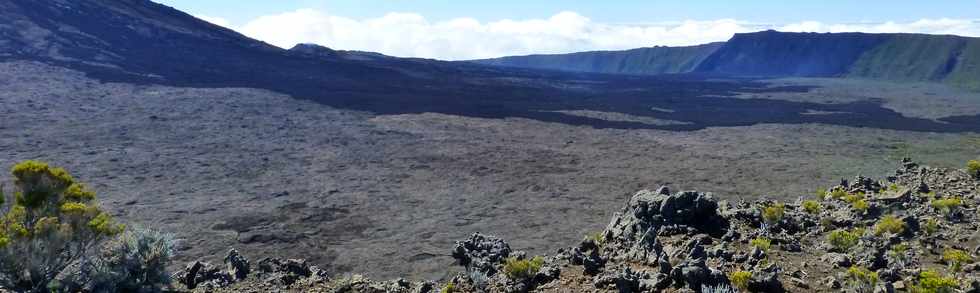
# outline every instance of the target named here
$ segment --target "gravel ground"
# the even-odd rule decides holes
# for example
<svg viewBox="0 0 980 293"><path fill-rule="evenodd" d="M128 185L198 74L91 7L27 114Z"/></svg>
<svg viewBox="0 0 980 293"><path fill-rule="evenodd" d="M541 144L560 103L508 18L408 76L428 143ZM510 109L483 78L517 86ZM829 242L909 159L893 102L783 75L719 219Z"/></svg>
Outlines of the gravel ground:
<svg viewBox="0 0 980 293"><path fill-rule="evenodd" d="M859 173L880 176L896 168L895 156L910 152L921 162L935 166L957 166L978 155L975 134L938 134L810 124L767 124L686 131L599 129L523 119L483 119L429 113L382 116L333 108L263 90L226 88L206 89L101 83L65 69L27 62L0 63L0 169L25 159L41 159L67 168L99 191L106 206L125 221L176 233L182 239L180 261L224 254L228 247L236 247L254 258L266 255L306 258L336 273L361 272L378 279L405 277L432 279L446 278L455 268L448 254L453 242L477 231L495 234L510 241L514 248L540 254L575 243L584 235L598 230L635 190L668 184L678 189L710 190L725 198L794 198L812 193L814 182L830 182Z"/></svg>

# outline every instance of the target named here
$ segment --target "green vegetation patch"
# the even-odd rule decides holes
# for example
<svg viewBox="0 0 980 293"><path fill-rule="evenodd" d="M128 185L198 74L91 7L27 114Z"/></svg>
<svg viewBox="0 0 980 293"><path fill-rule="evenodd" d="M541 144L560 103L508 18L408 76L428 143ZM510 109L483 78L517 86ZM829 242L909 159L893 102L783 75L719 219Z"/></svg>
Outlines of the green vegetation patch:
<svg viewBox="0 0 980 293"><path fill-rule="evenodd" d="M524 280L529 279L539 272L544 262L544 258L537 256L529 260L527 259L519 259L512 257L505 260L503 271L511 280Z"/></svg>
<svg viewBox="0 0 980 293"><path fill-rule="evenodd" d="M730 273L728 276L730 283L736 288L743 291L747 291L749 283L753 275L751 271L745 271L740 270Z"/></svg>
<svg viewBox="0 0 980 293"><path fill-rule="evenodd" d="M909 292L918 293L950 293L955 292L954 290L958 289L960 285L956 278L951 276L944 276L937 272L932 270L927 270L920 273L918 281L915 285L911 286Z"/></svg>
<svg viewBox="0 0 980 293"><path fill-rule="evenodd" d="M875 235L879 235L878 236L886 234L896 235L900 234L904 232L906 227L905 222L893 215L888 215L880 220L875 226Z"/></svg>
<svg viewBox="0 0 980 293"><path fill-rule="evenodd" d="M859 228L855 228L850 231L844 230L839 229L831 232L828 236L828 241L834 251L841 252L847 252L847 250L857 245L861 237L864 233L864 229Z"/></svg>
<svg viewBox="0 0 980 293"><path fill-rule="evenodd" d="M763 207L762 216L764 221L771 224L776 223L782 220L785 214L785 204L781 203L775 203L764 208Z"/></svg>

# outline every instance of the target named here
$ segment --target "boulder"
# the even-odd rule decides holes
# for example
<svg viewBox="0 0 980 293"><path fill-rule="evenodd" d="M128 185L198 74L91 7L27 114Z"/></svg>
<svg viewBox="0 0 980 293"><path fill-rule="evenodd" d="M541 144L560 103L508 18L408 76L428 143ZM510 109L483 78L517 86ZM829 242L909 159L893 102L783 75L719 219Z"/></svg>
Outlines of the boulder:
<svg viewBox="0 0 980 293"><path fill-rule="evenodd" d="M245 280L250 272L250 265L249 261L236 250L231 248L223 260L226 265L226 269L228 273L232 276L235 281Z"/></svg>
<svg viewBox="0 0 980 293"><path fill-rule="evenodd" d="M452 253L452 257L457 260L458 264L464 266L469 271L476 270L490 276L494 275L497 270L496 266L510 255L512 251L509 245L504 241L496 237L475 233L470 238L463 241L457 241Z"/></svg>
<svg viewBox="0 0 980 293"><path fill-rule="evenodd" d="M175 273L174 278L188 289L194 289L198 287L215 288L221 288L233 283L233 278L226 272L221 271L218 267L214 266L206 262L197 261L187 264L184 269Z"/></svg>
<svg viewBox="0 0 980 293"><path fill-rule="evenodd" d="M314 266L309 265L306 260L298 259L291 259L283 260L276 258L264 258L258 262L258 272L262 274L265 282L283 286L290 286L300 280L306 278L315 277L318 279L326 279L326 272Z"/></svg>

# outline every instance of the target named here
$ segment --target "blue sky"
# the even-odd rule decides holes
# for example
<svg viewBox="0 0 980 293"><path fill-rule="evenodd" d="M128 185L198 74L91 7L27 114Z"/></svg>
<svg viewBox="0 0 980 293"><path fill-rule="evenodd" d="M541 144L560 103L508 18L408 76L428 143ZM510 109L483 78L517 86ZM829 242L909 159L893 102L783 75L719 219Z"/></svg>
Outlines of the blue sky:
<svg viewBox="0 0 980 293"><path fill-rule="evenodd" d="M305 8L321 9L337 15L355 18L377 17L389 12L414 12L436 20L441 20L467 16L483 21L509 18L518 19L547 17L562 11L574 11L584 14L596 21L620 23L673 21L692 19L709 19L732 18L761 22L782 23L810 20L827 22L888 21L910 21L926 18L980 18L980 1L972 0L891 1L867 0L779 1L774 0L740 1L703 1L619 0L612 4L608 1L533 1L505 0L483 1L417 0L357 0L335 1L295 0L258 1L254 0L157 0L162 3L190 12L219 17L235 22L241 22L263 15Z"/></svg>
<svg viewBox="0 0 980 293"><path fill-rule="evenodd" d="M483 1L417 0L339 0L335 1L297 0L154 0L257 39L285 48L301 43L315 43L337 49L373 51L396 56L458 60L541 53L562 53L592 50L614 50L661 45L673 46L692 45L726 40L734 34L769 29L804 32L851 32L889 33L896 32L950 34L980 37L980 0L943 0L921 1L899 0L747 1L673 1L645 0L595 1L555 1L505 0Z"/></svg>

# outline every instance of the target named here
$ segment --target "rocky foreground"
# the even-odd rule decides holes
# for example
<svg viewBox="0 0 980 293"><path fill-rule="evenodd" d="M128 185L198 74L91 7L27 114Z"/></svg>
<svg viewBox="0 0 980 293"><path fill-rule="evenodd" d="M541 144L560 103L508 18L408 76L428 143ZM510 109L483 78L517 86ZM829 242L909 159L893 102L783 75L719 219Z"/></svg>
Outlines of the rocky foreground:
<svg viewBox="0 0 980 293"><path fill-rule="evenodd" d="M374 282L357 275L331 276L305 261L266 258L252 264L235 250L229 251L223 266L194 261L175 275L175 289L202 292L524 292L954 292L980 292L980 216L977 208L980 203L980 183L974 174L958 170L924 167L905 159L902 168L882 181L858 176L789 204L772 201L738 202L716 201L710 193L687 191L672 193L667 187L637 192L602 232L588 236L576 246L559 250L552 256L534 256L511 249L505 241L479 233L457 243L451 254L466 271L445 282L395 280Z"/></svg>

